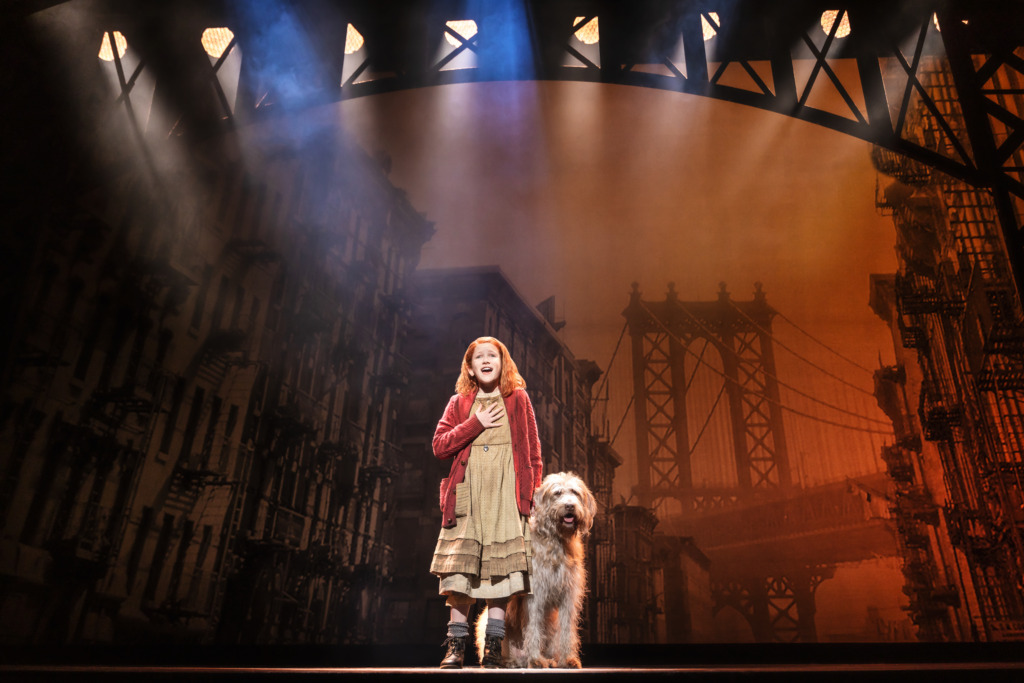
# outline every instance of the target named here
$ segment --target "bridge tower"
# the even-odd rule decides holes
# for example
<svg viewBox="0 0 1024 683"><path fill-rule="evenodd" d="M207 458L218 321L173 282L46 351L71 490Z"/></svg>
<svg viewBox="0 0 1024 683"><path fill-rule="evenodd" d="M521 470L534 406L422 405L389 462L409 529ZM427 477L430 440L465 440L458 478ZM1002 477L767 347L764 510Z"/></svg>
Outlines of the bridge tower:
<svg viewBox="0 0 1024 683"><path fill-rule="evenodd" d="M760 282L756 284L753 301L733 301L723 282L716 301L680 301L671 282L664 301L643 301L636 282L625 313L631 338L638 482L634 491L642 505L659 510L666 498L679 501L684 519L698 519L767 499L784 499L792 484L771 333L774 310L768 304ZM727 575L712 569L715 611L731 606L748 621L757 641L816 641L814 590L831 573L825 568L798 565L786 571L753 563L738 575L732 568ZM688 349L693 342L706 340L719 356L730 416L732 443L728 455L735 470L736 487L694 487L691 464L692 443L687 424L688 375L699 361Z"/></svg>
<svg viewBox="0 0 1024 683"><path fill-rule="evenodd" d="M684 510L697 512L718 508L760 492L786 489L792 484L771 337L771 322L775 312L767 303L761 284L757 282L753 301L733 301L722 282L717 300L708 302L681 302L671 282L663 302L642 301L638 285L634 283L629 306L624 312L631 336L638 484L635 491L642 505L656 508L666 497L679 500ZM694 489L692 478L690 438L687 425L687 366L701 361L689 361L686 346L699 339L707 340L720 356L731 421L732 453L738 487L733 489Z"/></svg>

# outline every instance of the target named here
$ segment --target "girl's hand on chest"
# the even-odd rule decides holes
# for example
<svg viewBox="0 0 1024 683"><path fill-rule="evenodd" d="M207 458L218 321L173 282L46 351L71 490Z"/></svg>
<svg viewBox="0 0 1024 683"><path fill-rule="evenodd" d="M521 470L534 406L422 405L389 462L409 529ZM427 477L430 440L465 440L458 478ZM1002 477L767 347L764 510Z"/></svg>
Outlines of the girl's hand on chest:
<svg viewBox="0 0 1024 683"><path fill-rule="evenodd" d="M497 401L481 409L476 415L482 425L486 428L494 428L501 425L501 419L504 415L504 408L502 402Z"/></svg>

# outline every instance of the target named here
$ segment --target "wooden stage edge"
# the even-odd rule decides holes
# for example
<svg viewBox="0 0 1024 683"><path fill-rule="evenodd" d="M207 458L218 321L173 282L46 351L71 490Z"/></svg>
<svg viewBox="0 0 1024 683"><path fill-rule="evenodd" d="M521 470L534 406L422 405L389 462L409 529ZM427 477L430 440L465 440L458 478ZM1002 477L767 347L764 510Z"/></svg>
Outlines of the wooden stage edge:
<svg viewBox="0 0 1024 683"><path fill-rule="evenodd" d="M458 670L418 667L295 667L187 666L23 665L0 665L0 681L102 680L154 681L189 680L250 680L269 681L341 678L352 680L407 679L420 677L434 681L453 679L468 676L488 676L490 681L521 680L523 676L565 676L580 680L612 681L668 678L691 681L826 681L830 683L841 681L926 681L933 683L937 680L990 681L1024 681L1024 662L915 662L893 663L796 664L740 665L595 667L576 670L552 669L482 669L474 666Z"/></svg>

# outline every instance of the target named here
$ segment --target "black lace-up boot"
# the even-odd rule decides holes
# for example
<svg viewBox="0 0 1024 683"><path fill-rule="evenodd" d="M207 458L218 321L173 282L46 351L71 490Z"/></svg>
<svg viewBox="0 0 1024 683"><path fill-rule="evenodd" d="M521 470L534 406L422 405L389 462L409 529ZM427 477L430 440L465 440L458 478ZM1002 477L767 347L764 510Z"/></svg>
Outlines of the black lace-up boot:
<svg viewBox="0 0 1024 683"><path fill-rule="evenodd" d="M461 637L449 636L442 644L446 649L446 654L440 665L441 669L461 669L463 665L468 637Z"/></svg>

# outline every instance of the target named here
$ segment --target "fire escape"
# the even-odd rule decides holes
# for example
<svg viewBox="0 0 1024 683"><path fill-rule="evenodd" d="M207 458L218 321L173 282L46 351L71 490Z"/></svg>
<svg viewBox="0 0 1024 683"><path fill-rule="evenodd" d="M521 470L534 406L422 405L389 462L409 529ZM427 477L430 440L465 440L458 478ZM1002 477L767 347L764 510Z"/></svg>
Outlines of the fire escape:
<svg viewBox="0 0 1024 683"><path fill-rule="evenodd" d="M901 266L893 287L903 347L917 350L923 377L917 409L922 438L935 444L941 457L947 500L944 509L936 509L915 468L921 449L906 441L887 448L883 454L897 488L896 511L912 613L924 639L947 639L949 608L961 608L964 590L939 577L929 535L944 532L968 560L970 590L976 597L978 614L973 616L974 637L991 640L1024 635L1024 604L1021 599L1024 540L1022 534L1021 409L1024 387L1024 326L993 200L988 194L948 178L926 175L918 164L878 150L874 159L879 170L901 181L889 187L879 207L891 212L896 225ZM956 94L948 73L936 63L924 79L938 110L957 112ZM940 127L932 113L919 112L916 124L919 136L936 135ZM951 140L963 134L963 121L956 115L947 118Z"/></svg>

